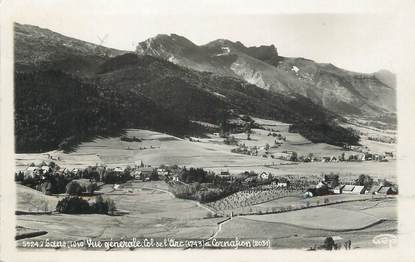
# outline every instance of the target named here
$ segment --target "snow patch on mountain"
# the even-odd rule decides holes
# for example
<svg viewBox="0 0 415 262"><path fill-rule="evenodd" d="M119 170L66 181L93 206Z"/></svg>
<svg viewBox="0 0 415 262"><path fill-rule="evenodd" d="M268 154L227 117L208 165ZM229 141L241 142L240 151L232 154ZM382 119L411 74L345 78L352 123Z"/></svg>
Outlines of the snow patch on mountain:
<svg viewBox="0 0 415 262"><path fill-rule="evenodd" d="M168 60L170 62L175 64L179 64L179 60L175 57L173 55L169 57Z"/></svg>
<svg viewBox="0 0 415 262"><path fill-rule="evenodd" d="M291 70L295 72L297 74L300 69L298 67L294 66L292 66Z"/></svg>

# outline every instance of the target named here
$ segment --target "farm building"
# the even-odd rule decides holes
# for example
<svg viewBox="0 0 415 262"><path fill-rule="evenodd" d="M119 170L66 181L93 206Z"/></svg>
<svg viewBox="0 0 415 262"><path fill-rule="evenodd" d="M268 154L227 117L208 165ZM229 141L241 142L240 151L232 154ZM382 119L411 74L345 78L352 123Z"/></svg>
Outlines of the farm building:
<svg viewBox="0 0 415 262"><path fill-rule="evenodd" d="M220 176L229 176L230 175L229 171L221 171Z"/></svg>
<svg viewBox="0 0 415 262"><path fill-rule="evenodd" d="M160 176L165 176L169 174L168 170L167 170L163 168L158 168L157 170L157 174Z"/></svg>
<svg viewBox="0 0 415 262"><path fill-rule="evenodd" d="M370 190L369 189L369 194L377 194L378 192L382 187L383 186L372 186Z"/></svg>
<svg viewBox="0 0 415 262"><path fill-rule="evenodd" d="M288 187L288 183L286 182L278 182L276 185L277 187L286 188Z"/></svg>
<svg viewBox="0 0 415 262"><path fill-rule="evenodd" d="M365 186L355 186L352 191L353 194L364 194L365 192Z"/></svg>
<svg viewBox="0 0 415 262"><path fill-rule="evenodd" d="M40 170L38 167L31 167L27 168L24 172L24 177L27 178L32 178L39 174Z"/></svg>
<svg viewBox="0 0 415 262"><path fill-rule="evenodd" d="M355 186L353 185L345 185L343 188L342 193L347 194L351 194Z"/></svg>
<svg viewBox="0 0 415 262"><path fill-rule="evenodd" d="M114 172L120 173L124 172L125 169L121 167L116 167L115 169L114 167Z"/></svg>
<svg viewBox="0 0 415 262"><path fill-rule="evenodd" d="M151 179L151 175L152 177L154 171L153 168L149 167L144 167L139 169L138 170L138 178L144 181L148 181ZM137 176L136 177L137 179Z"/></svg>
<svg viewBox="0 0 415 262"><path fill-rule="evenodd" d="M51 171L51 168L50 167L45 165L46 166L43 166L41 167L42 173L46 173Z"/></svg>
<svg viewBox="0 0 415 262"><path fill-rule="evenodd" d="M334 186L333 193L338 194L342 194L343 192L343 188L346 186L344 185L337 185L335 188Z"/></svg>
<svg viewBox="0 0 415 262"><path fill-rule="evenodd" d="M377 193L377 194L386 195L395 194L395 191L391 188L393 187L382 186Z"/></svg>
<svg viewBox="0 0 415 262"><path fill-rule="evenodd" d="M272 177L271 173L262 172L259 176L259 178L263 180L267 180L271 178L272 178Z"/></svg>

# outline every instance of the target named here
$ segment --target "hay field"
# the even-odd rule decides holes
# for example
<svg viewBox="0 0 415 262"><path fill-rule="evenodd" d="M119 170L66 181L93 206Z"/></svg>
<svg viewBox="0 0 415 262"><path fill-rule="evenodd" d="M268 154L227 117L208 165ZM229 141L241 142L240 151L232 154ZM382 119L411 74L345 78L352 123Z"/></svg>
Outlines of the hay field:
<svg viewBox="0 0 415 262"><path fill-rule="evenodd" d="M23 211L35 212L44 211L54 211L59 199L58 197L45 195L43 193L22 185L16 183L16 192L17 196L16 201L16 210Z"/></svg>
<svg viewBox="0 0 415 262"><path fill-rule="evenodd" d="M208 238L214 233L217 227L216 223L219 219L204 219L209 211L199 206L196 202L174 198L168 193L153 189L153 186L159 184L160 189L164 188L163 182L154 182L151 184L141 182L125 184L123 188L119 191L113 191L106 188L103 198L110 198L114 200L117 208L129 213L121 216L111 216L94 214L76 215L61 214L43 215L26 215L16 216L16 220L17 226L29 229L46 230L48 234L35 238L38 239L78 240L92 238L102 240L139 237L143 237Z"/></svg>
<svg viewBox="0 0 415 262"><path fill-rule="evenodd" d="M244 218L259 221L283 223L313 229L317 229L335 231L344 231L357 230L374 224L381 221L377 217L356 211L340 209L329 207L318 207L316 208L311 208L295 211L282 213L262 215L253 215L247 216Z"/></svg>
<svg viewBox="0 0 415 262"><path fill-rule="evenodd" d="M280 249L295 248L306 249L315 245L322 245L325 237L329 236L336 237L338 243L350 240L352 241L352 248L377 248L381 247L373 244L372 240L374 236L385 233L393 234L397 234L397 221L386 221L363 230L340 232L326 230L312 229L308 229L282 223L268 222L251 220L244 217L236 217L223 225L222 229L217 236L219 238L251 238L267 239L271 240L272 249Z"/></svg>

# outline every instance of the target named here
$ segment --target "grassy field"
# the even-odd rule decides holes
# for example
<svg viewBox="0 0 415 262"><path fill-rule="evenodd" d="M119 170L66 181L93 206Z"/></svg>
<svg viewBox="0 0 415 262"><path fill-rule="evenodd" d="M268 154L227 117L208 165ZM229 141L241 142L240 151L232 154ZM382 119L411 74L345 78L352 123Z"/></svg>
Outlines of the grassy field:
<svg viewBox="0 0 415 262"><path fill-rule="evenodd" d="M35 212L42 211L54 211L57 203L58 203L59 199L58 197L45 195L41 192L32 189L28 187L17 184L16 185L17 196L16 203L16 210L23 211Z"/></svg>
<svg viewBox="0 0 415 262"><path fill-rule="evenodd" d="M113 199L118 209L129 212L121 216L111 216L94 214L78 215L59 214L45 215L23 215L17 216L17 226L28 229L44 230L49 233L35 239L46 239L77 240L91 238L100 240L141 237L207 238L215 232L218 219L204 219L210 211L198 206L196 202L174 198L168 193L156 190L165 188L164 182L140 183L126 183L121 190L114 191L108 186L103 189L105 198ZM34 195L40 197L35 190ZM33 190L28 188L24 192ZM19 189L18 196L22 193Z"/></svg>
<svg viewBox="0 0 415 262"><path fill-rule="evenodd" d="M380 248L372 243L372 239L377 235L386 233L393 234L397 233L397 221L386 221L363 230L341 232L337 232L328 230L314 229L308 229L283 223L269 222L259 221L248 219L244 217L236 217L223 225L221 230L216 237L221 238L232 238L236 237L243 238L254 238L267 239L271 240L272 248L278 249L291 248L295 248L306 249L315 245L321 245L327 236L331 236L337 238L336 243L341 243L348 240L352 240L352 248Z"/></svg>
<svg viewBox="0 0 415 262"><path fill-rule="evenodd" d="M396 161L382 162L369 161L361 162L350 162L328 163L315 162L311 163L294 163L282 160L262 157L261 149L259 156L253 156L238 154L229 152L236 146L225 145L222 138L212 135L208 138L201 138L194 142L161 133L145 130L130 129L126 131L128 136L140 138L143 142L130 142L122 141L119 137L97 138L92 141L83 143L73 152L66 154L60 151L48 152L59 166L70 168L81 168L98 164L104 164L110 167L133 165L142 161L146 164L157 166L162 164L201 167L217 172L226 171L233 173L243 172L249 170L270 172L279 175L304 175L334 172L342 175L355 177L363 173L379 178L386 178L395 179ZM279 147L270 149L271 154L280 153L284 151L296 151L300 155L307 155L312 152L315 156L338 156L345 152L341 148L323 143L313 144L297 133L289 133L282 128L280 133L288 139ZM264 147L267 143L272 146L275 138L268 135L268 130L254 129L250 140L246 140L246 133L232 134L243 143L250 146ZM46 153L42 154L16 154L16 169L25 169L31 162L51 161ZM375 148L379 151L391 151L394 145L371 141L367 141L371 148ZM285 123L274 122L275 126L287 127ZM271 125L273 120L258 120ZM346 156L351 153L346 151Z"/></svg>
<svg viewBox="0 0 415 262"><path fill-rule="evenodd" d="M340 209L328 207L318 207L316 208L311 208L290 212L262 215L254 215L246 216L245 218L258 221L271 222L285 223L306 228L338 231L357 230L374 224L380 221L378 218L358 211Z"/></svg>

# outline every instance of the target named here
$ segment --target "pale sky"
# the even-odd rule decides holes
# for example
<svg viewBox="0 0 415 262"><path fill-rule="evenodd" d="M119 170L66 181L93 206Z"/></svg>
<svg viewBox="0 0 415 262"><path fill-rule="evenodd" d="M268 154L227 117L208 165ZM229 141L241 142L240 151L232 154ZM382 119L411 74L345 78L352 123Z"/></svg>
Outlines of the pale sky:
<svg viewBox="0 0 415 262"><path fill-rule="evenodd" d="M346 69L361 72L374 72L380 69L395 71L396 58L393 54L400 44L396 34L397 18L391 8L387 9L378 4L376 9L360 5L358 1L351 1L354 5L340 7L327 5L328 1L315 1L304 2L303 9L295 9L292 5L276 1L266 1L268 5L252 5L252 1L221 1L159 0L155 1L145 0L138 1L128 0L87 0L80 2L61 0L36 1L36 6L30 1L21 1L14 16L14 21L45 27L62 34L98 44L98 38L108 35L105 46L126 50L134 50L137 43L161 33L174 33L184 36L196 44L203 44L219 38L240 41L247 46L275 44L281 56L302 57L312 59L318 62L329 62ZM309 2L317 3L322 2L321 6L310 5ZM253 3L265 3L257 0ZM347 15L342 10L348 10Z"/></svg>

